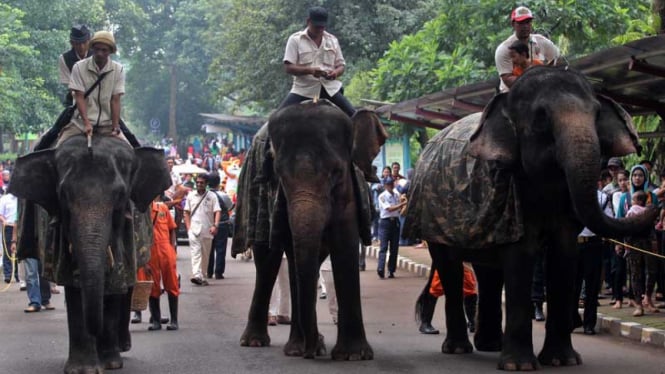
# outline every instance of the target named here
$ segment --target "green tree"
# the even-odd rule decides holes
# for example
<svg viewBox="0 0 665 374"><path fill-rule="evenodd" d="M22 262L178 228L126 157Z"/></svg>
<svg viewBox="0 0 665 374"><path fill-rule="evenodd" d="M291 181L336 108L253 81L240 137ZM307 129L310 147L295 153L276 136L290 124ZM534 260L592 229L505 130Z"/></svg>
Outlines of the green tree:
<svg viewBox="0 0 665 374"><path fill-rule="evenodd" d="M561 47L564 54L570 59L620 43L616 36L624 35L632 27L640 27L633 20L648 18L649 2L645 0L632 1L620 0L597 1L589 0L524 1L519 4L497 0L484 0L466 1L440 0L441 12L432 20L426 23L420 31L392 43L370 74L373 98L384 101L398 102L438 91L447 88L495 77L494 52L497 46L512 33L509 15L516 5L526 5L535 13L534 28L546 34ZM392 126L391 134L401 134L400 126ZM421 143L428 138L421 132L417 132ZM367 75L357 75L366 79Z"/></svg>
<svg viewBox="0 0 665 374"><path fill-rule="evenodd" d="M126 102L136 127L147 131L150 119L157 118L163 125L160 131L168 130L170 136L175 137L179 135L185 136L199 132L201 121L199 113L213 111L210 89L206 82L208 77L208 68L211 60L208 47L203 42L202 34L207 28L205 2L190 0L139 0L134 3L140 10L134 13L143 15L127 23L127 33L132 33L134 42L126 52L130 67L127 77L128 92Z"/></svg>
<svg viewBox="0 0 665 374"><path fill-rule="evenodd" d="M308 6L321 5L327 8L330 14L328 30L338 37L347 63L347 70L341 79L347 83L356 71L370 68L383 53L391 41L403 34L416 31L430 15L437 4L438 0L421 0L408 2L393 0L385 0L377 2L361 2L348 0L304 2L299 0L208 0L209 29L206 33L207 41L215 52L209 78L216 88L218 98L230 98L236 107L249 106L254 110L266 112L275 108L290 90L291 78L284 73L282 61L286 41L292 33L305 28Z"/></svg>

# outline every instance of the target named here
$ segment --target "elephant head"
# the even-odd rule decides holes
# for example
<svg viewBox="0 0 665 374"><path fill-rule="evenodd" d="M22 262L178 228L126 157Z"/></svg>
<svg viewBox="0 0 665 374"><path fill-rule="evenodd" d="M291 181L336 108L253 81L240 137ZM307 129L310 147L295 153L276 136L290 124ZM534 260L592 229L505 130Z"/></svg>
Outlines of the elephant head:
<svg viewBox="0 0 665 374"><path fill-rule="evenodd" d="M274 174L279 184L278 203L273 214L273 223L288 220L288 235L281 236L286 240L290 240L294 255L298 294L294 296L299 303L301 328L308 332L316 332L314 308L319 263L326 256L328 247L333 250L342 241L355 240L355 248L358 242L358 180L354 164L358 166L365 178L371 176L371 162L388 136L377 116L371 111L361 110L351 119L339 109L324 102L294 105L284 108L274 114L269 120L268 130L270 139ZM317 342L317 336L307 336L305 342ZM322 243L327 243L323 251ZM280 200L283 207L280 211Z"/></svg>
<svg viewBox="0 0 665 374"><path fill-rule="evenodd" d="M122 251L117 251L118 241L122 240L125 225L130 213L130 199L138 210L145 211L154 197L166 189L171 183L162 151L149 148L132 149L120 140L109 137L94 137L92 145L93 152L89 152L85 137L72 137L57 148L32 153L18 159L14 171L10 192L20 198L35 202L48 211L50 215L58 215L62 228L61 232L70 245L70 251L62 251L78 266L84 318L89 333L94 336L100 335L103 318L103 303L105 279L110 264L109 248L114 248L114 262L122 261Z"/></svg>
<svg viewBox="0 0 665 374"><path fill-rule="evenodd" d="M602 157L622 156L640 150L637 135L629 116L620 106L608 98L596 95L584 76L580 73L567 68L541 66L529 69L508 92L495 96L485 109L480 126L471 139L470 154L482 159L495 161L502 167L511 168L526 176L527 180L561 180L566 190L575 215L581 223L597 234L609 236L625 235L645 227L653 221L653 215L645 215L641 219L627 220L616 220L603 215L597 201L597 182Z"/></svg>

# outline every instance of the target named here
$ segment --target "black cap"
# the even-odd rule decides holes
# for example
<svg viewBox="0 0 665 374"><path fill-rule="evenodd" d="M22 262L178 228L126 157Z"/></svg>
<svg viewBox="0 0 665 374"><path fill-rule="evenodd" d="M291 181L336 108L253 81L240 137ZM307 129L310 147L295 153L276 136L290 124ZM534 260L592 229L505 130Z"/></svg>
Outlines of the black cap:
<svg viewBox="0 0 665 374"><path fill-rule="evenodd" d="M71 28L70 35L70 41L79 43L84 42L90 39L90 32L88 28L84 25L76 25Z"/></svg>
<svg viewBox="0 0 665 374"><path fill-rule="evenodd" d="M327 26L328 17L328 13L326 9L322 7L311 7L308 12L309 16L309 20L311 21L314 26Z"/></svg>

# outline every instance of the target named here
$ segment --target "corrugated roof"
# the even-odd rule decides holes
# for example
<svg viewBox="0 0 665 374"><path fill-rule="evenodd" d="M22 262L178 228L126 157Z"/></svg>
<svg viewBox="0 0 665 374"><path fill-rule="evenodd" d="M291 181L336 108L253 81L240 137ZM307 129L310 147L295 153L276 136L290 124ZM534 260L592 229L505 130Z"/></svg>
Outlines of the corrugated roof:
<svg viewBox="0 0 665 374"><path fill-rule="evenodd" d="M658 114L665 119L665 34L642 39L595 53L573 61L569 64L586 75L596 91L612 98L620 104L632 115ZM386 118L408 124L439 129L469 114L482 111L484 107L495 94L498 83L498 76L496 79L449 89L398 103L385 105L377 109L377 113Z"/></svg>

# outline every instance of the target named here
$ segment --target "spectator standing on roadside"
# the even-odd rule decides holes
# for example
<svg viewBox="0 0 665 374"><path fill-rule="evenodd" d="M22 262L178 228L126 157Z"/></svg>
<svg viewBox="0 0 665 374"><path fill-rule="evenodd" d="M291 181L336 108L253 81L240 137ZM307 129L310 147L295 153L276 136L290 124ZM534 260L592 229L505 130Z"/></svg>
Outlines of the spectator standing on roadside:
<svg viewBox="0 0 665 374"><path fill-rule="evenodd" d="M208 180L207 175L198 175L196 178L196 189L190 192L187 196L184 209L184 219L187 229L191 252L192 275L190 279L193 284L206 286L209 284L205 278L204 268L207 271L210 252L212 244L212 240L217 231L220 220L220 213L221 209L216 194L206 190Z"/></svg>
<svg viewBox="0 0 665 374"><path fill-rule="evenodd" d="M584 314L581 322L576 304L573 309L575 325L582 325L584 334L589 335L594 335L597 318L597 312L598 294L600 290L603 253L605 246L601 238L585 227L578 236L577 247L579 249L578 272L575 287L575 295L579 298L582 288L582 283L584 282L585 293L584 302ZM597 194L598 203L604 213L608 216L613 217L608 195L598 189Z"/></svg>
<svg viewBox="0 0 665 374"><path fill-rule="evenodd" d="M400 196L394 189L394 180L389 177L384 179L383 183L386 190L379 195L380 219L379 228L380 248L377 272L379 278L383 279L385 275L386 256L389 247L390 249L390 257L388 261L388 266L389 278L394 278L394 274L396 270L398 252L399 248L399 237L400 227L399 218L400 210L407 202L400 202Z"/></svg>
<svg viewBox="0 0 665 374"><path fill-rule="evenodd" d="M220 217L218 227L212 242L212 248L210 252L210 256L207 269L207 278L224 279L226 251L230 227L230 218L229 213L233 208L233 204L229 196L223 191L219 190L221 180L219 174L215 172L209 174L208 179L209 192L216 194L220 208Z"/></svg>
<svg viewBox="0 0 665 374"><path fill-rule="evenodd" d="M29 305L24 311L26 313L33 313L41 310L50 311L56 308L50 303L51 295L51 286L49 281L42 276L42 265L40 259L29 257L21 260L26 270L25 282ZM15 225L12 231L11 242L10 248L12 253L16 253L16 246L18 235L18 227ZM15 215L13 219L16 224L18 222ZM4 196L14 196L10 194Z"/></svg>

